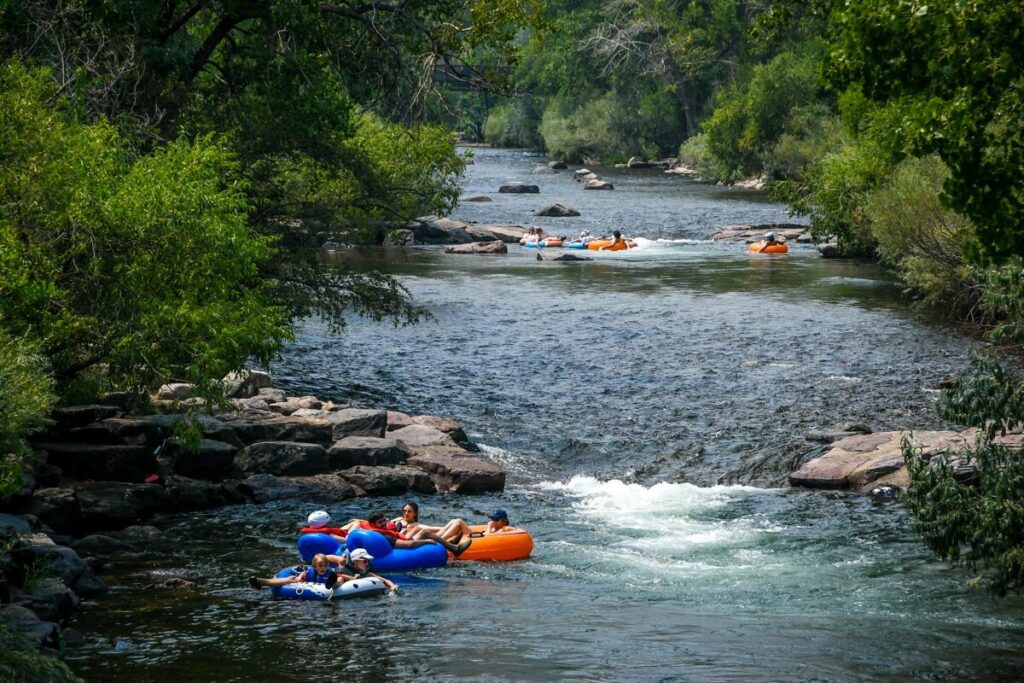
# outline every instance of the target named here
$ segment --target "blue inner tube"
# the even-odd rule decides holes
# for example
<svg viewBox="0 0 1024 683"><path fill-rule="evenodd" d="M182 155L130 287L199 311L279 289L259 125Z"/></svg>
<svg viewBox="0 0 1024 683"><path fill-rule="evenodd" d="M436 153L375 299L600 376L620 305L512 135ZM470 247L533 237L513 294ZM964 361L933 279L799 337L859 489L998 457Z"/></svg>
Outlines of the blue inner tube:
<svg viewBox="0 0 1024 683"><path fill-rule="evenodd" d="M333 588L327 588L324 584L301 582L297 582L278 587L270 588L273 596L279 598L301 600L308 600L347 599L357 597L368 597L387 593L387 586L377 577L366 577L345 582L337 585ZM286 567L277 573L275 577L282 578L295 576L306 570L303 565L292 567Z"/></svg>
<svg viewBox="0 0 1024 683"><path fill-rule="evenodd" d="M303 534L298 538L298 550L304 561L309 562L315 554L319 553L339 555L347 548L349 551L359 548L365 548L374 558L371 564L371 570L377 572L414 571L412 570L446 566L448 559L448 553L445 547L437 543L428 543L412 549L393 548L383 535L372 531L354 530L348 536L344 546L327 534Z"/></svg>
<svg viewBox="0 0 1024 683"><path fill-rule="evenodd" d="M571 249L586 249L586 245L582 242L578 241L574 241L565 244L564 246Z"/></svg>
<svg viewBox="0 0 1024 683"><path fill-rule="evenodd" d="M539 243L534 241L535 242L527 242L523 244L524 247L529 248L544 248L548 245L542 242Z"/></svg>

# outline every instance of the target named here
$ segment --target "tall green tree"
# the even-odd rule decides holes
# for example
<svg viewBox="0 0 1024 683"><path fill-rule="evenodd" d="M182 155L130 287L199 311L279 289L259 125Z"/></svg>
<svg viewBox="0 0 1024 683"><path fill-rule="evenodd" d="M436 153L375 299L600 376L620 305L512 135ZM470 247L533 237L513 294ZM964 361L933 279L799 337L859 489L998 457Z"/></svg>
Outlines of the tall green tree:
<svg viewBox="0 0 1024 683"><path fill-rule="evenodd" d="M900 101L904 118L892 129L889 144L903 153L936 153L951 170L943 195L950 206L973 220L978 235L972 249L977 257L997 261L1024 253L1024 39L1024 7L1019 3L1002 3L985 0L867 0L847 3L837 10L829 72L838 89L857 82L866 95L878 101Z"/></svg>

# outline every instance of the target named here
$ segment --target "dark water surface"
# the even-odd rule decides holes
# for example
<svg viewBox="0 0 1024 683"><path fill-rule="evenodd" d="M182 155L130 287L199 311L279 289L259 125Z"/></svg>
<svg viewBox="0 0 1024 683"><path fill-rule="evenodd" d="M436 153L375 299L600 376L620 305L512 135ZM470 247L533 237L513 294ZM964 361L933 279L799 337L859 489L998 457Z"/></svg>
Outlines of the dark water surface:
<svg viewBox="0 0 1024 683"><path fill-rule="evenodd" d="M554 233L618 229L643 238L638 251L597 255L587 264L538 262L534 253L515 247L504 257L447 256L435 247L340 257L359 267L384 264L430 310L436 321L399 330L355 321L340 339L310 321L274 372L290 390L411 412L454 415L511 476L502 496L421 498L424 518L480 517L497 504L534 533L538 545L530 561L498 565L462 564L401 579L403 591L387 598L333 604L281 603L243 586L248 572L270 573L295 560L293 530L318 501L296 501L161 518L166 540L149 559L117 565L107 575L116 590L78 615L76 626L102 640L69 658L73 667L90 680L306 680L320 676L365 680L1017 680L1024 669L1024 601L997 602L965 585L970 576L935 562L911 535L903 507L854 496L782 489L788 471L823 448L803 438L807 432L858 421L875 429L943 427L932 411L938 380L964 367L969 340L909 309L888 277L869 265L821 260L812 247L796 246L787 257L750 256L739 246L705 241L722 224L788 220L782 208L757 195L713 188L657 173L600 171L617 186L614 192L584 192L567 174L531 175L541 157L481 149L465 180L466 195L489 194L495 202L460 206L455 217L493 223L541 224ZM577 219L532 219L531 212L551 201L569 201L584 213ZM196 592L142 588L167 575L202 577ZM541 195L496 195L497 186L514 179L541 184ZM365 506L349 501L328 507L337 520L366 513Z"/></svg>

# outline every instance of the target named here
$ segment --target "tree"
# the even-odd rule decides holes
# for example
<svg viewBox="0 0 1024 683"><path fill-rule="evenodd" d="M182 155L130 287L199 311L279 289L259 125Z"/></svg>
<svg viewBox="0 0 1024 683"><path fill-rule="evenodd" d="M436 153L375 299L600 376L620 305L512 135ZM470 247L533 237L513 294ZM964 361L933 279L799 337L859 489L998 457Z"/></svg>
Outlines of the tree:
<svg viewBox="0 0 1024 683"><path fill-rule="evenodd" d="M45 70L30 71L15 61L0 68L0 303L0 331L37 342L47 357L64 395L84 373L101 366L110 382L139 391L154 383L183 378L212 393L211 381L253 359L266 364L290 333L288 312L273 299L273 286L261 274L276 253L272 239L258 234L248 223L248 202L233 154L210 138L176 141L147 154L138 154L112 125L103 121L85 123L56 96L52 80Z"/></svg>
<svg viewBox="0 0 1024 683"><path fill-rule="evenodd" d="M927 1L867 0L847 3L837 9L829 70L831 79L840 91L852 83L860 84L865 94L876 101L900 101L905 116L891 132L890 145L903 153L936 153L951 170L943 195L949 206L972 219L978 235L970 250L976 259L998 261L1024 253L1024 137L1024 7L1019 3L947 0Z"/></svg>

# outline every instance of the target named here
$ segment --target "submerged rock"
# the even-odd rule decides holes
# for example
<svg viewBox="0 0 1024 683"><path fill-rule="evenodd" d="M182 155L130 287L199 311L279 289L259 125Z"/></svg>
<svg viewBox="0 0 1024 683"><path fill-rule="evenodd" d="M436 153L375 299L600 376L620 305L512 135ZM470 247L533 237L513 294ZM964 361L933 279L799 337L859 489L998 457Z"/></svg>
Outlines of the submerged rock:
<svg viewBox="0 0 1024 683"><path fill-rule="evenodd" d="M500 193L539 193L539 186L530 184L518 183L510 183L512 184L502 185L498 191Z"/></svg>
<svg viewBox="0 0 1024 683"><path fill-rule="evenodd" d="M586 180L584 187L585 190L614 190L614 186L610 183L606 181L597 179Z"/></svg>
<svg viewBox="0 0 1024 683"><path fill-rule="evenodd" d="M535 213L536 216L557 217L577 217L582 214L573 207L569 205L561 203L554 203L542 208Z"/></svg>
<svg viewBox="0 0 1024 683"><path fill-rule="evenodd" d="M506 244L500 241L494 241L492 242L475 242L464 244L448 246L444 248L445 253L460 254L506 254L508 251Z"/></svg>

